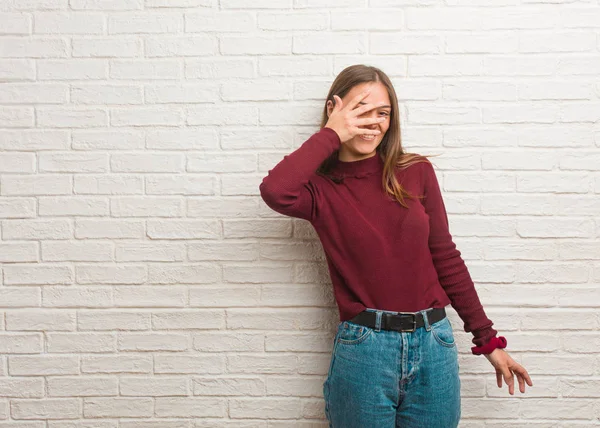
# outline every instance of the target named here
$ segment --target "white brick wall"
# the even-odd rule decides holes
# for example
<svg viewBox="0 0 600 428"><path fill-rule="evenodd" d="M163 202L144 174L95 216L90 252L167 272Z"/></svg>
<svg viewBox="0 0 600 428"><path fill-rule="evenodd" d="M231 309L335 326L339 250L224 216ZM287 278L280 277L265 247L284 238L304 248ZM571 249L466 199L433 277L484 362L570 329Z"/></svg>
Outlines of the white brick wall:
<svg viewBox="0 0 600 428"><path fill-rule="evenodd" d="M455 312L451 311L460 353L463 405L461 428L598 427L600 408L600 6L599 0L462 2L371 0L0 0L0 428L325 428L321 387L329 362L333 331L338 319L322 249L310 224L275 214L259 198L258 185L269 169L316 131L324 96L335 75L348 65L362 62L379 66L392 77L399 95L404 144L412 152L444 154L434 158L454 233L490 319L508 339L510 354L531 372L535 386L512 397L496 387L493 369L486 359L470 355L470 340Z"/></svg>

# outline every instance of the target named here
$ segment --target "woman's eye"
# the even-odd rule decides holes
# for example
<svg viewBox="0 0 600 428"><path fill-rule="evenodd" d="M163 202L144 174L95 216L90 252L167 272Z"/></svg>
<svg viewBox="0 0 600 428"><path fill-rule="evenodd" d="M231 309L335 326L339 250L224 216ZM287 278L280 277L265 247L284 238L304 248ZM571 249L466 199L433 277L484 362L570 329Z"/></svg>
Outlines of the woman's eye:
<svg viewBox="0 0 600 428"><path fill-rule="evenodd" d="M390 115L386 112L381 112L382 115L386 116Z"/></svg>

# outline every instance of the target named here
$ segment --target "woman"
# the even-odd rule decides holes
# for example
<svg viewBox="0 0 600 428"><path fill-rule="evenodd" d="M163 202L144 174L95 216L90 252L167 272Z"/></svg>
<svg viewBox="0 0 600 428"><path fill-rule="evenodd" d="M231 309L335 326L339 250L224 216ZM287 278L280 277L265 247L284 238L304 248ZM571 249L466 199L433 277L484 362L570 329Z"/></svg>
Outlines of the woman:
<svg viewBox="0 0 600 428"><path fill-rule="evenodd" d="M397 96L388 76L378 68L355 64L342 71L331 86L323 113L320 129L291 154L287 155L269 172L260 185L261 196L268 206L282 214L310 221L320 238L326 257L340 316L327 377L323 385L326 415L331 427L338 428L414 428L457 427L460 417L460 388L458 355L451 324L445 313L445 306L451 304L463 321L465 331L474 334L472 353L485 355L495 368L498 387L502 387L502 377L513 395L515 374L522 394L532 383L527 371L505 352L506 340L500 337L485 314L467 269L452 239L443 200L433 167L425 156L406 153L401 144Z"/></svg>

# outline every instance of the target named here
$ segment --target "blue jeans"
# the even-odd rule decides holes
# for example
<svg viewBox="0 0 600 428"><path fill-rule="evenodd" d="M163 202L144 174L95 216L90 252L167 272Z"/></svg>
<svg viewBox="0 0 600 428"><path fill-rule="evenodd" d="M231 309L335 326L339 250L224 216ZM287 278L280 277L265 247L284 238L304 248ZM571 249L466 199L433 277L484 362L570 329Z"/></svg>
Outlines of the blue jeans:
<svg viewBox="0 0 600 428"><path fill-rule="evenodd" d="M377 326L372 328L346 321L340 322L336 333L328 375L323 385L323 393L325 400L325 412L331 428L457 428L461 414L461 404L458 353L450 321L447 317L432 324L427 319L426 310L420 311L425 314L425 325L412 332L401 332L381 329L381 314L385 312L395 312L368 308L365 310L377 312Z"/></svg>

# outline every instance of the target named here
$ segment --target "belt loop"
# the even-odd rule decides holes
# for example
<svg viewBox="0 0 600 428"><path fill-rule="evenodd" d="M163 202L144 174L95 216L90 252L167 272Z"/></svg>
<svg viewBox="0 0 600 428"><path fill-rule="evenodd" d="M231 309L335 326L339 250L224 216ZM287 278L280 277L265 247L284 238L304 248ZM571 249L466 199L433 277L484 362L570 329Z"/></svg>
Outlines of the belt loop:
<svg viewBox="0 0 600 428"><path fill-rule="evenodd" d="M376 314L375 331L379 332L380 330L381 332L381 327L382 311L377 309Z"/></svg>
<svg viewBox="0 0 600 428"><path fill-rule="evenodd" d="M430 323L428 317L428 311L432 308L429 308L421 311L423 316L424 326L427 332L429 332L431 329Z"/></svg>

